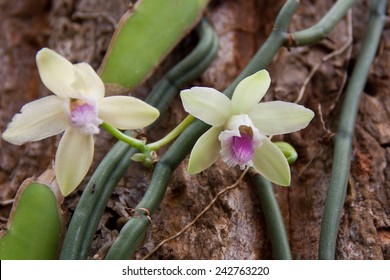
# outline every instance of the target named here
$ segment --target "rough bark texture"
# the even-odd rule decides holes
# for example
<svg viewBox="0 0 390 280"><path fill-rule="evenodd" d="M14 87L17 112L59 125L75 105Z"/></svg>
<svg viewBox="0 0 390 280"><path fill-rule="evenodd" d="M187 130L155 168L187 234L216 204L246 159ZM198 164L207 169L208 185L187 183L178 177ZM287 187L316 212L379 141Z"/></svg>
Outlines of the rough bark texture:
<svg viewBox="0 0 390 280"><path fill-rule="evenodd" d="M340 48L352 37L353 44L343 52L324 62L308 84L301 103L317 113L308 129L285 136L285 140L296 146L300 159L292 166L292 183L290 188L274 187L284 217L294 259L316 259L317 255L321 221L332 165L332 145L329 139L330 133L336 131L345 84L359 54L368 16L369 1L359 0L352 11L352 34L348 33L349 27L346 19L339 23L327 39L313 46L280 51L269 67L273 83L265 99L294 101L311 69L328 54ZM40 81L35 64L35 54L42 47L49 46L73 61L86 61L98 68L114 29L114 24L127 9L128 0L105 1L101 0L42 0L36 1L16 0L12 1L0 1L0 62L0 128L2 132L14 114L27 102L49 94ZM390 30L387 24L362 97L354 140L349 188L339 231L336 259L390 259L390 148ZM223 195L209 211L181 236L165 244L152 258L163 259L271 259L271 248L261 207L252 189L251 179L245 178L237 188ZM212 2L205 13L219 34L220 47L217 59L195 84L214 87L222 91L238 75L271 31L275 17L284 1L222 0ZM153 222L144 243L134 257L139 258L145 255L161 241L177 232L195 217L221 189L235 182L241 171L228 169L221 161L199 175L191 176L186 174L186 161L174 172L166 195L159 210L153 217ZM41 174L51 164L59 137L52 138L18 147L0 140L0 201L11 200L24 179ZM128 209L135 206L147 187L151 174L140 165L134 164L115 190L96 234L90 256L94 256L102 246L114 238ZM303 1L290 26L290 32L314 25L329 8L332 1L307 1ZM178 98L172 104L160 125L149 136L152 140L165 134L185 116ZM189 44L195 40L187 39L186 43L180 45L151 79L132 93L142 98L168 67L189 50ZM95 160L92 171L115 141L107 134L101 133L96 142ZM70 218L82 191L82 187L69 197L64 206ZM0 210L3 227L11 206L4 205Z"/></svg>

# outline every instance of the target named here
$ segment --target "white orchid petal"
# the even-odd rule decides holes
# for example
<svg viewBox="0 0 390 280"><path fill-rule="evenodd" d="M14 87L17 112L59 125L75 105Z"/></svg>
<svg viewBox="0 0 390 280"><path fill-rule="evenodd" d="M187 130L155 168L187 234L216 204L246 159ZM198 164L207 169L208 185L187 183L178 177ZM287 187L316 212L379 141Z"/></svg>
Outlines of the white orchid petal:
<svg viewBox="0 0 390 280"><path fill-rule="evenodd" d="M267 102L256 104L249 113L249 116L255 125L262 134L269 135L283 134L297 131L306 127L314 116L314 112L308 109L303 106L292 103L277 101Z"/></svg>
<svg viewBox="0 0 390 280"><path fill-rule="evenodd" d="M93 136L80 134L69 128L65 132L61 140L56 154L55 163L55 168L56 178L61 192L63 196L66 196L76 189L86 175L91 165L94 152L94 145Z"/></svg>
<svg viewBox="0 0 390 280"><path fill-rule="evenodd" d="M6 141L16 145L21 145L27 142L36 141L58 134L65 130L68 125L64 112L64 100L56 96L52 95L29 103L23 106L20 113L16 114L4 133L2 134L2 138Z"/></svg>
<svg viewBox="0 0 390 280"><path fill-rule="evenodd" d="M222 126L230 116L232 111L230 99L220 92L212 88L204 87L194 87L188 90L184 90L180 93L183 104L185 111L197 118L210 125L215 126Z"/></svg>
<svg viewBox="0 0 390 280"><path fill-rule="evenodd" d="M285 157L278 147L274 144L267 138L265 138L263 144L255 150L253 161L253 166L257 172L272 182L282 186L289 186L291 181L290 168L287 161Z"/></svg>
<svg viewBox="0 0 390 280"><path fill-rule="evenodd" d="M63 57L54 51L48 48L44 48L37 53L36 58L37 65L41 80L47 88L58 96L64 99L70 96L74 93L74 89L72 88L72 84L75 78L75 69L72 63L67 60Z"/></svg>
<svg viewBox="0 0 390 280"><path fill-rule="evenodd" d="M99 100L98 109L98 113L99 117L105 122L119 129L137 129L145 127L151 124L157 119L159 115L159 111L155 108L149 105L143 101L133 97L125 96L111 96Z"/></svg>
<svg viewBox="0 0 390 280"><path fill-rule="evenodd" d="M261 100L267 91L270 85L271 81L269 74L266 70L261 70L250 76L242 80L237 86L233 94L232 98L233 110L235 114L247 113L251 108Z"/></svg>
<svg viewBox="0 0 390 280"><path fill-rule="evenodd" d="M219 141L218 137L222 130L222 127L212 127L198 139L196 143L191 152L189 161L188 170L189 174L196 174L208 168L218 159L221 147L220 141Z"/></svg>
<svg viewBox="0 0 390 280"><path fill-rule="evenodd" d="M79 63L74 65L75 69L75 79L72 85L75 91L83 93L83 95L92 96L98 99L103 98L105 94L105 88L104 84L100 78L94 70L89 64L85 63Z"/></svg>

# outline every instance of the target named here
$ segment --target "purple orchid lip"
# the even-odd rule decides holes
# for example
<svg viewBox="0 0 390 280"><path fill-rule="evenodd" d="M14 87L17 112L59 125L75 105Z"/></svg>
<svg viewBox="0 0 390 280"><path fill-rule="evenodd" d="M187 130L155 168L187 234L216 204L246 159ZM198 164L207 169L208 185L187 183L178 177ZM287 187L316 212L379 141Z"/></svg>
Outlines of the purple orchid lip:
<svg viewBox="0 0 390 280"><path fill-rule="evenodd" d="M79 131L84 134L95 134L99 132L98 126L103 122L98 118L98 113L97 106L91 102L76 99L70 101L70 121L73 127Z"/></svg>
<svg viewBox="0 0 390 280"><path fill-rule="evenodd" d="M228 166L232 167L239 165L242 170L249 166L252 166L256 148L262 145L264 138L264 136L260 134L258 130L247 115L234 115L227 124L227 129L221 132L218 139L221 141L221 155L223 160Z"/></svg>
<svg viewBox="0 0 390 280"><path fill-rule="evenodd" d="M240 133L240 136L233 136L231 150L232 148L232 156L234 156L236 161L241 165L245 165L246 164L250 161L252 160L254 154L253 139L253 132L251 128L247 126L242 125L239 129Z"/></svg>

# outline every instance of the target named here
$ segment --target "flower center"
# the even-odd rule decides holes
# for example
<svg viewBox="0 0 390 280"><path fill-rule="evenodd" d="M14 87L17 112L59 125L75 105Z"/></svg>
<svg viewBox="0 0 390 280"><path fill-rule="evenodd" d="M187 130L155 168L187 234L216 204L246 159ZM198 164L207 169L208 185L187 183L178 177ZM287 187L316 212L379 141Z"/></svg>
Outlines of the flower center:
<svg viewBox="0 0 390 280"><path fill-rule="evenodd" d="M98 126L103 122L98 117L98 112L97 107L96 100L92 98L89 98L84 100L78 99L71 99L69 103L69 119L72 127L77 131L82 134L96 134L100 132Z"/></svg>
<svg viewBox="0 0 390 280"><path fill-rule="evenodd" d="M239 165L242 170L247 166L252 166L252 161L255 151L255 149L261 145L265 136L261 135L250 119L247 115L236 115L231 118L227 124L227 130L222 131L219 137L221 144L221 155L224 162L228 164L228 166L232 167Z"/></svg>

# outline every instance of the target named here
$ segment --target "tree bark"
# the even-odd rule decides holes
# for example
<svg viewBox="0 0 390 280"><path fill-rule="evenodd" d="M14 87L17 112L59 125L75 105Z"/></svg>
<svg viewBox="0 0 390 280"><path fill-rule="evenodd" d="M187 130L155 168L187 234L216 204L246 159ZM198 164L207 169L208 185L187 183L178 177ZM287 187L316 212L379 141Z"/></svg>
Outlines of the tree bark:
<svg viewBox="0 0 390 280"><path fill-rule="evenodd" d="M336 131L343 94L348 77L359 54L368 17L369 1L359 0L352 9L351 22L344 18L326 39L313 46L280 50L269 67L272 83L265 100L294 101L310 72L326 55L340 49L352 38L352 43L346 50L323 62L307 85L300 103L313 110L317 115L306 129L280 138L290 143L298 150L299 159L292 167L292 185L288 188L273 186L284 218L294 259L317 259L322 215L332 167L332 152L331 135ZM35 53L46 45L74 62L85 61L98 68L114 30L114 24L128 8L126 0L105 1L101 0L42 0L36 1L17 0L9 2L0 1L1 60L0 77L0 130L3 131L14 114L26 103L49 94L40 81L35 62ZM353 151L347 198L344 207L338 237L336 259L390 259L390 148L390 30L387 24L369 76L360 105L353 145ZM254 192L251 178L247 175L239 186L223 195L195 224L177 238L163 245L151 258L157 259L272 259L271 247L261 206ZM254 0L213 0L205 13L219 35L220 46L216 60L194 84L224 90L242 70L270 33L276 16L284 1ZM161 241L179 231L201 211L221 189L234 183L242 172L237 169L229 169L221 160L197 176L186 174L187 160L173 173L167 194L154 217L146 239L133 258L141 258L149 252ZM59 137L52 138L18 147L0 140L0 200L5 201L13 198L20 184L26 178L39 175L52 164ZM147 187L151 174L139 164L133 164L112 195L95 236L90 255L91 259L98 253L100 248L114 239L128 213L129 208L135 207ZM290 26L290 32L313 26L329 9L332 1L307 1L301 4ZM190 50L195 36L191 35L180 44L151 78L130 94L143 98L168 68ZM152 141L164 135L185 117L180 98L176 98L163 119L148 136ZM100 133L95 146L96 151L91 173L115 141L105 133ZM76 192L67 198L64 206L69 220L82 191L83 185ZM3 228L10 210L10 205L0 207Z"/></svg>

